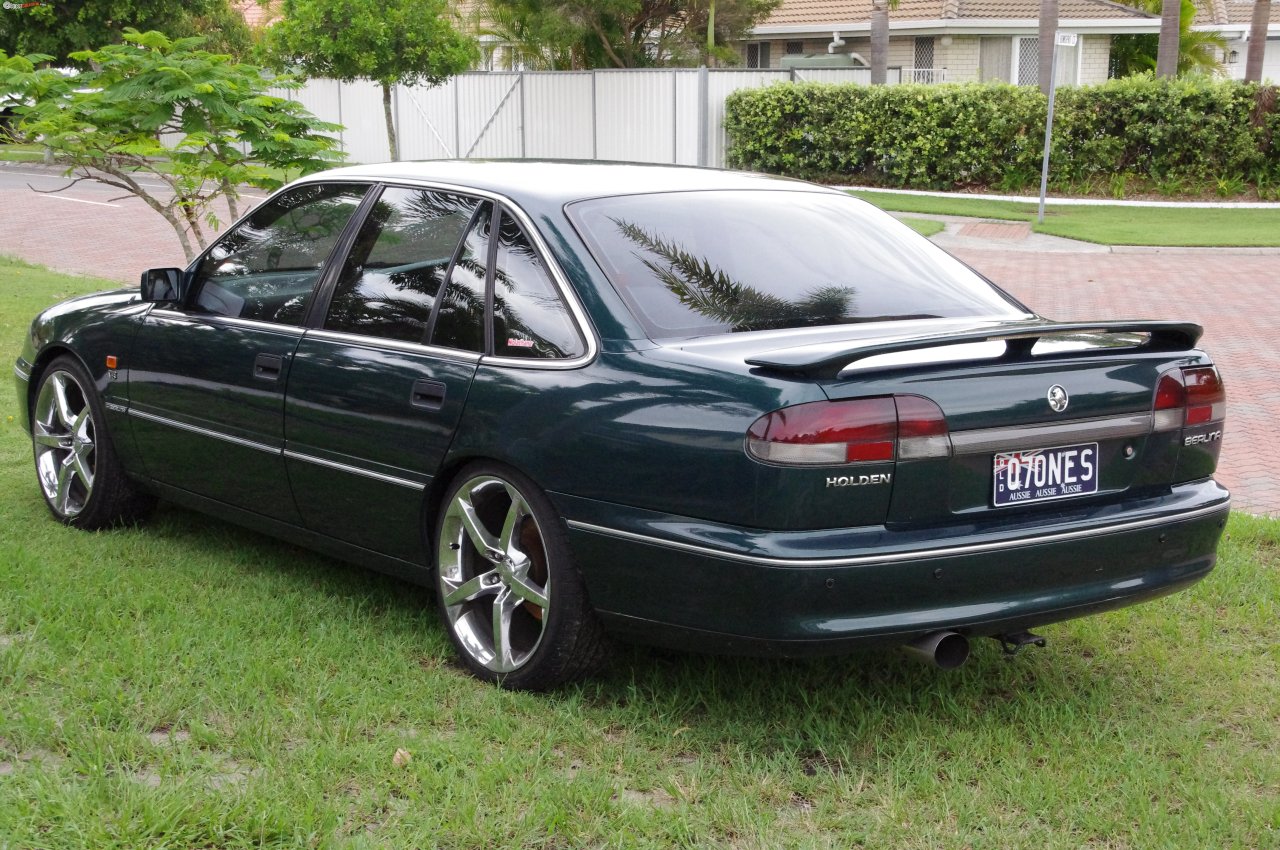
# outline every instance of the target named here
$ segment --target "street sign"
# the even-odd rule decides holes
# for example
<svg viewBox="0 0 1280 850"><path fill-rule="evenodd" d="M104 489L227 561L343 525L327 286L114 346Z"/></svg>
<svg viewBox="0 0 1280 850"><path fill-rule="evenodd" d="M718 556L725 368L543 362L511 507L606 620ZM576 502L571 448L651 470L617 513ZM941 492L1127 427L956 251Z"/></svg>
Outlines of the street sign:
<svg viewBox="0 0 1280 850"><path fill-rule="evenodd" d="M1048 178L1052 125L1054 116L1058 57L1058 47L1075 48L1078 37L1076 33L1055 32L1054 46L1050 68L1048 98L1040 190L1037 222L1043 223Z"/></svg>

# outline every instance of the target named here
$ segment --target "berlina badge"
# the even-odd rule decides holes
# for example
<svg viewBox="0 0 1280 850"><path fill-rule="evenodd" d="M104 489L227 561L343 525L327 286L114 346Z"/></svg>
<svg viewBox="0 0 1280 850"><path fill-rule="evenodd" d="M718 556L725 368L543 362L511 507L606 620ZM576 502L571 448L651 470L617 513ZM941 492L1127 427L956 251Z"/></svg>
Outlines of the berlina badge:
<svg viewBox="0 0 1280 850"><path fill-rule="evenodd" d="M1047 395L1048 404L1054 412L1060 413L1066 410L1069 400L1066 390L1060 385L1054 385L1049 388Z"/></svg>

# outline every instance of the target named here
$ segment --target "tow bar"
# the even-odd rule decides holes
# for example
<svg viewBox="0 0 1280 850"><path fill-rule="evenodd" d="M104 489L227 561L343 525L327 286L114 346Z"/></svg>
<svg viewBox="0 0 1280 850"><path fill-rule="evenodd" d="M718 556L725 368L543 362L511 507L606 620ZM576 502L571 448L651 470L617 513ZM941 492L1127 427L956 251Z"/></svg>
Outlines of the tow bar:
<svg viewBox="0 0 1280 850"><path fill-rule="evenodd" d="M1024 648L1029 645L1034 645L1041 648L1045 647L1047 642L1045 638L1024 630L1024 631L1005 633L992 636L1001 644L1004 655L1012 657L1016 655Z"/></svg>

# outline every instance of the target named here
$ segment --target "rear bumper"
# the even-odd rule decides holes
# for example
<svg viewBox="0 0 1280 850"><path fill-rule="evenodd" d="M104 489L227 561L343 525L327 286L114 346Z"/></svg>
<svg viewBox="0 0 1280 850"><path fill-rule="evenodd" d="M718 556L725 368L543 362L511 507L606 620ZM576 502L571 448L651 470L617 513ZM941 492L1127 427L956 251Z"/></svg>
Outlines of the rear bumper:
<svg viewBox="0 0 1280 850"><path fill-rule="evenodd" d="M906 531L868 528L778 533L753 531L561 497L557 499L569 517L570 539L596 608L614 633L642 641L704 651L791 655L836 652L858 645L900 643L936 629L952 629L974 636L997 634L1129 605L1184 588L1210 573L1229 508L1229 493L1212 479L1180 486L1162 497L968 525Z"/></svg>

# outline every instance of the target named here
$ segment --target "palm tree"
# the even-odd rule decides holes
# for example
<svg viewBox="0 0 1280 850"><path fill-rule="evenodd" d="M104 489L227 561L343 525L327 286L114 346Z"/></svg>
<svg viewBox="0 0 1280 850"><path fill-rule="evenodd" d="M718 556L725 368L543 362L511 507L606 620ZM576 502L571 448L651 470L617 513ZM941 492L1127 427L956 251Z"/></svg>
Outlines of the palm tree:
<svg viewBox="0 0 1280 850"><path fill-rule="evenodd" d="M870 23L870 42L871 84L882 85L887 82L887 70L889 35L889 10L898 8L899 0L872 0L872 11Z"/></svg>
<svg viewBox="0 0 1280 850"><path fill-rule="evenodd" d="M1181 0L1163 0L1161 10L1161 25L1157 56L1156 73L1157 77L1176 77L1178 70L1178 63L1180 48Z"/></svg>
<svg viewBox="0 0 1280 850"><path fill-rule="evenodd" d="M1271 0L1255 0L1251 22L1244 80L1260 83L1262 76L1263 61L1266 48L1268 24L1270 17Z"/></svg>
<svg viewBox="0 0 1280 850"><path fill-rule="evenodd" d="M1047 95L1053 83L1052 77L1053 61L1059 13L1059 0L1041 0L1039 22L1039 56L1038 79L1040 90Z"/></svg>

